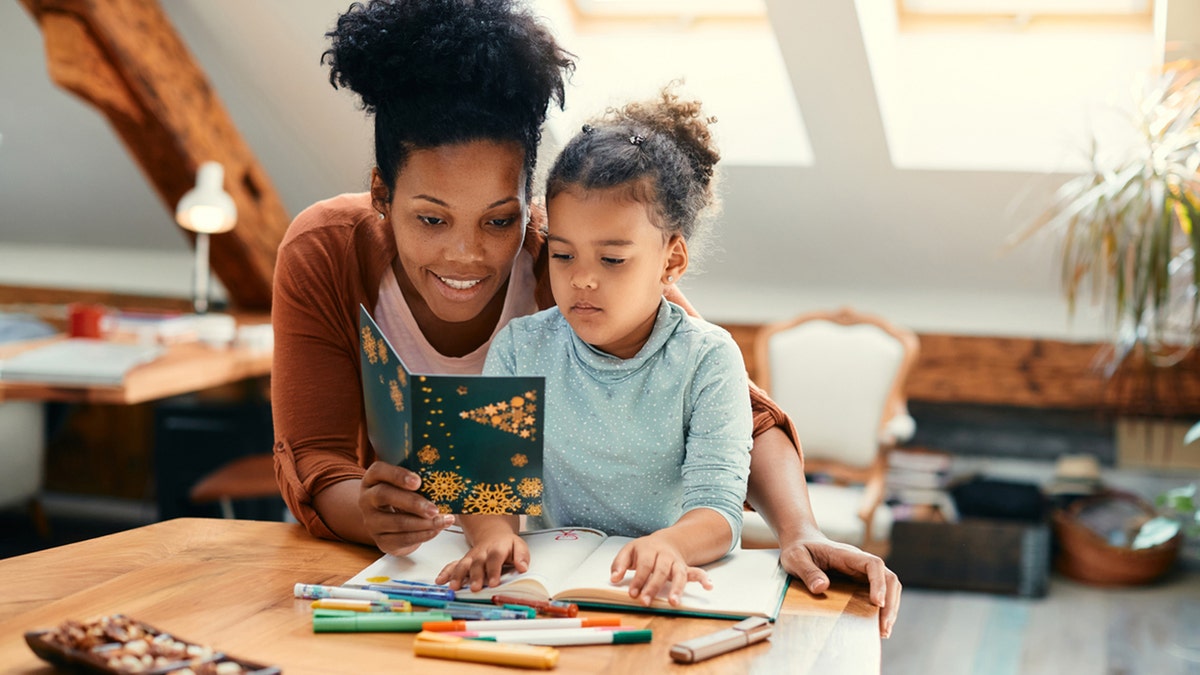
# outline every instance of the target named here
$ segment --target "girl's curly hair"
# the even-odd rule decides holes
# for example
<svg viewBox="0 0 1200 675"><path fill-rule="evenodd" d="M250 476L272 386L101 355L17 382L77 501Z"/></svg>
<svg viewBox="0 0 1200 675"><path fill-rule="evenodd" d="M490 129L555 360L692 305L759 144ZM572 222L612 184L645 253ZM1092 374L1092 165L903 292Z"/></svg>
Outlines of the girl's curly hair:
<svg viewBox="0 0 1200 675"><path fill-rule="evenodd" d="M374 0L353 3L337 20L336 27L325 35L332 41L320 60L329 65L331 85L350 89L360 96L363 108L375 118L375 161L388 186L393 185L411 149L482 139L520 142L525 152L525 166L530 186L543 124L550 101L564 106L564 78L574 70L573 56L559 46L547 28L514 0Z"/></svg>
<svg viewBox="0 0 1200 675"><path fill-rule="evenodd" d="M721 157L708 127L717 120L703 115L700 100L681 100L674 92L675 82L662 89L658 98L613 109L588 123L563 149L550 171L546 191L547 201L565 190L623 189L626 197L648 205L656 225L668 234L679 234L690 241L703 223L702 215L712 217L719 206L715 186L715 166Z"/></svg>

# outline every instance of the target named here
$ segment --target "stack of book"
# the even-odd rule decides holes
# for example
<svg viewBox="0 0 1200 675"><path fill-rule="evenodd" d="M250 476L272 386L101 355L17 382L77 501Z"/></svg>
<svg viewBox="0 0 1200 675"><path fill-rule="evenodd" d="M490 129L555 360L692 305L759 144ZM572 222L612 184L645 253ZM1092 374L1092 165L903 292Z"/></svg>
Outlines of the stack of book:
<svg viewBox="0 0 1200 675"><path fill-rule="evenodd" d="M951 476L952 458L948 453L914 448L892 449L888 456L888 467L886 481L888 502L892 507L895 520L919 519L953 522L958 518L953 499L947 489Z"/></svg>

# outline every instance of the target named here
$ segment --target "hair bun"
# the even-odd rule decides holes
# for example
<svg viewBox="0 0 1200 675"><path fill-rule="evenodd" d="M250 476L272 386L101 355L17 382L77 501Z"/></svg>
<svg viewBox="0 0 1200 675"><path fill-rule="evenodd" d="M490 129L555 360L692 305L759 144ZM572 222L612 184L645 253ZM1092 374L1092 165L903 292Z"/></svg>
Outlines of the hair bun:
<svg viewBox="0 0 1200 675"><path fill-rule="evenodd" d="M327 34L332 46L322 54L322 62L330 66L330 84L350 89L360 96L364 108L373 113L382 105L426 105L427 97L460 96L536 107L539 101L555 100L561 106L564 94L561 70L573 66L567 53L561 51L548 31L535 18L510 0L376 0L355 3L338 17L336 27ZM544 118L545 104L540 111L531 111Z"/></svg>
<svg viewBox="0 0 1200 675"><path fill-rule="evenodd" d="M701 102L697 100L681 100L674 90L680 83L673 82L662 89L658 98L649 101L630 103L622 108L608 111L606 117L609 121L628 124L635 130L632 136L644 139L645 132L668 134L683 152L697 177L706 186L714 176L714 168L720 159L720 154L709 128L716 118L704 116Z"/></svg>

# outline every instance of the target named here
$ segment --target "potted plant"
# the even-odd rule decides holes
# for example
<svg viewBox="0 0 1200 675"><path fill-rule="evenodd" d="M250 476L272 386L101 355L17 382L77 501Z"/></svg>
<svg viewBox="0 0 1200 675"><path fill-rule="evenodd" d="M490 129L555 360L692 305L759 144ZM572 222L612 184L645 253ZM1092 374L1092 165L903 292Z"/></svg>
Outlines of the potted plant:
<svg viewBox="0 0 1200 675"><path fill-rule="evenodd" d="M1115 158L1093 138L1089 170L1060 186L1051 205L1015 238L1018 243L1036 232L1047 232L1061 239L1061 272L1064 291L1072 316L1080 296L1089 289L1093 300L1102 306L1111 334L1111 349L1103 360L1107 375L1111 375L1129 353L1139 348L1155 365L1172 365L1196 345L1200 320L1197 309L1200 266L1195 259L1200 243L1200 60L1179 60L1168 63L1148 81L1134 108L1130 120L1138 138L1137 146Z"/></svg>

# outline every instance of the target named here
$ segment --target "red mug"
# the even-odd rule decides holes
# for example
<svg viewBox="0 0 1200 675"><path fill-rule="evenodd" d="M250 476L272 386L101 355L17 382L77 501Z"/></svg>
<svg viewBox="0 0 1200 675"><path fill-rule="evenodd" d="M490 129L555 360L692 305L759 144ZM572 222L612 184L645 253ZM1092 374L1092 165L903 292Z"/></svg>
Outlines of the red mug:
<svg viewBox="0 0 1200 675"><path fill-rule="evenodd" d="M104 320L107 312L106 308L100 305L84 303L70 303L68 307L68 333L71 338L99 338L103 337Z"/></svg>

